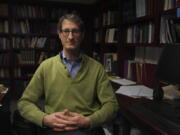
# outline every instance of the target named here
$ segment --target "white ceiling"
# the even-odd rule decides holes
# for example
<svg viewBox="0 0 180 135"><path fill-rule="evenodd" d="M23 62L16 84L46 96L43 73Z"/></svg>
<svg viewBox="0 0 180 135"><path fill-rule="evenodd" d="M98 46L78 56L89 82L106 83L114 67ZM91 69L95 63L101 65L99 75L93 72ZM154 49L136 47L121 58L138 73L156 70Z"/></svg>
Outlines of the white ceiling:
<svg viewBox="0 0 180 135"><path fill-rule="evenodd" d="M61 2L72 3L85 4L92 4L97 2L98 1L100 0L44 0L47 1L52 1Z"/></svg>

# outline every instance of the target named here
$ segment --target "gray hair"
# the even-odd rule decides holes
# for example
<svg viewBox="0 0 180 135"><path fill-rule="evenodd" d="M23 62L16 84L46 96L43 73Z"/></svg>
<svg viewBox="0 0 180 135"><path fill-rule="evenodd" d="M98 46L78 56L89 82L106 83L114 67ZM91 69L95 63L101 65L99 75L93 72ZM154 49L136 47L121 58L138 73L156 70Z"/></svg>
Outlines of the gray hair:
<svg viewBox="0 0 180 135"><path fill-rule="evenodd" d="M81 32L84 32L85 30L84 22L83 21L78 15L74 14L66 14L64 15L60 18L58 22L57 31L60 32L62 28L62 22L66 19L72 21L77 24L80 28Z"/></svg>

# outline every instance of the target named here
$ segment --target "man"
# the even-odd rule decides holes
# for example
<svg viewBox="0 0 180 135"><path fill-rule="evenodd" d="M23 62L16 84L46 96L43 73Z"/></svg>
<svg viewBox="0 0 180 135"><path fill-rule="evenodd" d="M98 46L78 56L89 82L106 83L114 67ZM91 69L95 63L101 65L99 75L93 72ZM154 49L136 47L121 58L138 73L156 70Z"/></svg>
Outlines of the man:
<svg viewBox="0 0 180 135"><path fill-rule="evenodd" d="M80 17L74 14L66 14L59 19L58 26L58 35L62 43L63 49L61 53L56 56L50 58L46 60L39 66L30 82L24 92L18 103L18 107L21 114L24 118L40 126L48 127L46 131L46 135L94 135L94 129L96 129L104 123L114 118L118 109L118 105L116 99L109 81L105 72L101 64L84 54L80 50L80 46L82 41L84 37L84 24ZM40 110L37 106L37 102L43 94L45 98L44 111Z"/></svg>

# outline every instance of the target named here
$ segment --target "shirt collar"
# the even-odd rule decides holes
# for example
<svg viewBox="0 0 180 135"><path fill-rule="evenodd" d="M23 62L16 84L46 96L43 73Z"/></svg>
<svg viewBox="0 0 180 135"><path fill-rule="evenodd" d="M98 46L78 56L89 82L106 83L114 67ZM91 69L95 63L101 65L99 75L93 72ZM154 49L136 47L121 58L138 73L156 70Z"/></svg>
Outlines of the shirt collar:
<svg viewBox="0 0 180 135"><path fill-rule="evenodd" d="M66 57L63 50L60 52L60 55L61 59L67 62L68 61L70 61L70 59ZM82 59L82 54L80 52L80 55L75 59L75 63L76 62L80 63Z"/></svg>

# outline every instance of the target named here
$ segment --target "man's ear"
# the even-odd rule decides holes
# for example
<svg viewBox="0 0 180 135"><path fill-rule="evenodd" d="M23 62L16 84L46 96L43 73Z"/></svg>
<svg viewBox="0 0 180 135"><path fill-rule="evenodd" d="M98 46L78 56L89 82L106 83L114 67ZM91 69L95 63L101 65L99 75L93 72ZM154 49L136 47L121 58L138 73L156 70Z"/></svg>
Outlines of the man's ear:
<svg viewBox="0 0 180 135"><path fill-rule="evenodd" d="M59 32L57 32L59 39L61 39L61 33Z"/></svg>

